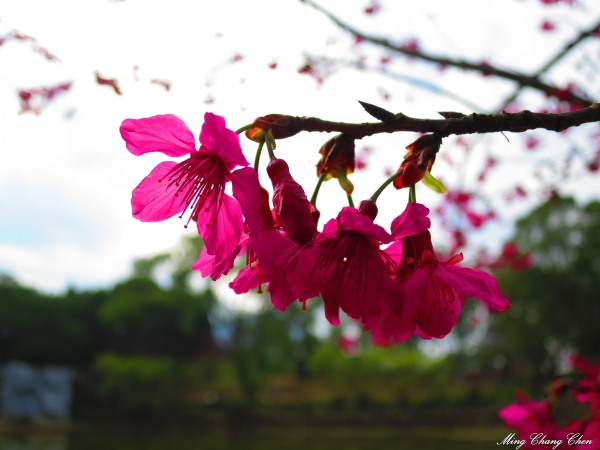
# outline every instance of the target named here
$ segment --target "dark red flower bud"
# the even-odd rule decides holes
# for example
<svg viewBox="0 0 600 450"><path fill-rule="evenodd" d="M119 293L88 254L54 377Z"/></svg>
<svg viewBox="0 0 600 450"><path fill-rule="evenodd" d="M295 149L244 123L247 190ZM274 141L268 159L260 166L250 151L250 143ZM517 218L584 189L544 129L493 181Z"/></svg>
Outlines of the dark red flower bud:
<svg viewBox="0 0 600 450"><path fill-rule="evenodd" d="M426 171L431 171L433 165L441 144L441 138L434 134L429 134L420 137L406 148L409 152L405 157L397 172L403 172L402 176L394 180L394 187L397 189L413 186L422 179Z"/></svg>
<svg viewBox="0 0 600 450"><path fill-rule="evenodd" d="M313 236L316 232L316 225L312 215L314 209L308 200L303 189L292 177L290 173L288 164L283 159L274 159L267 165L267 171L268 175L271 180L274 190L273 200L274 210L278 220L289 238L296 243L303 245L311 241Z"/></svg>
<svg viewBox="0 0 600 450"><path fill-rule="evenodd" d="M302 131L303 118L279 114L271 114L260 117L254 120L252 128L248 129L245 133L246 137L256 142L260 142L263 138L265 133L268 129L272 130L273 137L276 139L281 139L290 137Z"/></svg>
<svg viewBox="0 0 600 450"><path fill-rule="evenodd" d="M359 214L363 215L370 218L371 220L375 219L378 213L378 208L376 204L373 200L368 199L360 202L358 210Z"/></svg>
<svg viewBox="0 0 600 450"><path fill-rule="evenodd" d="M317 176L325 175L325 181L333 178L337 178L342 188L350 195L353 191L353 184L348 180L347 175L354 172L355 164L355 141L352 136L345 134L339 134L327 141L318 152L323 156L317 165Z"/></svg>
<svg viewBox="0 0 600 450"><path fill-rule="evenodd" d="M400 167L398 171L403 170L403 174L397 178L393 182L395 189L401 189L405 187L409 187L413 186L422 179L424 175L424 171L419 169L415 163L413 162L408 164Z"/></svg>

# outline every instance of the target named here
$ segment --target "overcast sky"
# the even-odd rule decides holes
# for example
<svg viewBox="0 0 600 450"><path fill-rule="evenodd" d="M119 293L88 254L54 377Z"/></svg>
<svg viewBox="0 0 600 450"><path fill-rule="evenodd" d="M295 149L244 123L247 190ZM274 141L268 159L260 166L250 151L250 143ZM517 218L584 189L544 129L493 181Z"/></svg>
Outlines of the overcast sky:
<svg viewBox="0 0 600 450"><path fill-rule="evenodd" d="M130 192L165 157L157 153L136 157L128 153L117 129L124 119L171 113L183 118L197 138L206 110L224 116L233 130L269 113L315 116L330 120L360 122L370 120L356 100L368 101L411 116L436 118L436 111L453 110L472 112L465 104L406 82L395 81L375 73L340 70L319 87L313 78L298 74L306 53L356 61L363 54L374 65L386 52L363 45L352 46L352 38L315 10L297 0L218 1L96 0L3 0L0 12L0 37L14 30L37 38L36 43L9 41L0 48L0 271L39 289L57 292L71 286L86 288L106 285L127 276L133 259L173 248L184 233L183 222L175 218L161 223L140 223L131 217ZM363 13L367 0L324 0L321 4L363 30L388 34L400 42L416 37L423 48L434 53L493 63L530 72L541 66L567 40L600 17L600 3L580 1L575 8L560 4L544 9L538 0L384 1L380 13L369 17ZM589 152L584 137L593 129L589 127L561 138L544 133L532 133L544 140L544 149L532 156L524 151L521 136L510 135L508 143L502 135L478 137L469 163L473 170L458 172L441 160L433 170L450 184L468 184L487 156L503 157L507 163L490 177L489 192L505 193L518 181L537 189L530 176L532 159L558 159L574 144ZM445 70L403 58L391 63L390 70L443 88L489 112L515 87L510 83L452 70ZM384 179L384 168L396 169L414 134L375 137L357 144L375 148L368 170L351 177L356 187L355 202L369 196ZM289 161L293 174L310 195L316 182L315 169L320 145L329 137L306 133L278 143L277 155ZM599 63L599 39L588 42L547 76L553 82L583 81L598 96L594 65ZM74 81L71 91L55 99L41 115L19 114L17 90ZM325 184L319 200L323 224L345 205L345 196L334 181ZM386 228L404 207L407 195L390 190L381 195L378 222ZM564 191L585 200L598 196L599 179L585 175L585 183L565 185ZM500 221L488 227L480 239L496 247L510 232L510 227ZM93 72L118 79L124 95L117 97L110 87L96 85ZM528 210L533 199L513 205L497 203L508 220ZM539 94L525 93L521 104L533 109L544 103ZM435 195L420 187L418 199L432 206L438 201ZM449 140L443 150L460 162L463 153ZM33 49L41 45L61 60L51 63ZM244 139L242 144L248 160L254 159L255 144ZM538 32L541 21L550 20L558 27L551 33ZM155 78L172 82L170 91L150 82ZM243 58L232 64L236 54Z"/></svg>

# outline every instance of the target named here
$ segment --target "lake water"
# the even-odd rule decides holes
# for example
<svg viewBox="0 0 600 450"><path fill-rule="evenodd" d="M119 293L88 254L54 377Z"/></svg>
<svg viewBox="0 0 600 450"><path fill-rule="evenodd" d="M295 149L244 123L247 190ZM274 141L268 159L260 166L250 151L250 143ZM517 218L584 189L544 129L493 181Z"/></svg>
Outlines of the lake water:
<svg viewBox="0 0 600 450"><path fill-rule="evenodd" d="M66 434L0 434L0 450L198 450L359 450L414 450L480 450L498 448L497 443L509 434L509 431L501 428L427 428L412 430L370 427L295 427L291 428L275 427L240 431L230 430L214 430L199 432L184 431L180 432L134 431L74 432Z"/></svg>

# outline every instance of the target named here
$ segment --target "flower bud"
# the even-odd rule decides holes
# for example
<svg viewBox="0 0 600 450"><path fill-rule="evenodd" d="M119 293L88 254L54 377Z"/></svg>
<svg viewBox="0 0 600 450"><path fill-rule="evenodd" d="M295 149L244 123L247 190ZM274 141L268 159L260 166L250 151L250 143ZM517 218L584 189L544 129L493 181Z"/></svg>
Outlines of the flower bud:
<svg viewBox="0 0 600 450"><path fill-rule="evenodd" d="M313 216L313 208L305 194L303 189L293 178L290 173L288 164L283 159L274 159L267 165L267 173L273 185L274 191L273 200L274 210L278 220L289 238L294 242L303 245L311 241L316 231L316 225Z"/></svg>
<svg viewBox="0 0 600 450"><path fill-rule="evenodd" d="M339 134L330 139L323 145L319 151L322 157L317 166L317 176L325 175L324 181L333 178L337 178L340 185L348 195L352 194L354 188L351 182L348 180L347 175L354 172L355 164L355 142L352 136L345 134Z"/></svg>
<svg viewBox="0 0 600 450"><path fill-rule="evenodd" d="M281 139L290 137L302 131L303 118L279 114L269 114L271 115L261 116L254 120L252 128L248 129L245 133L246 137L256 142L260 142L264 137L265 133L268 129L272 130L273 137L276 139Z"/></svg>
<svg viewBox="0 0 600 450"><path fill-rule="evenodd" d="M399 177L394 180L394 187L397 189L414 186L418 182L422 180L426 171L430 172L435 161L435 158L440 148L441 142L441 138L434 134L428 134L420 137L406 148L409 152L405 157L397 172L403 172L402 176Z"/></svg>
<svg viewBox="0 0 600 450"><path fill-rule="evenodd" d="M378 213L378 208L375 202L371 199L367 199L360 202L358 210L359 214L363 215L370 218L371 220L375 219Z"/></svg>

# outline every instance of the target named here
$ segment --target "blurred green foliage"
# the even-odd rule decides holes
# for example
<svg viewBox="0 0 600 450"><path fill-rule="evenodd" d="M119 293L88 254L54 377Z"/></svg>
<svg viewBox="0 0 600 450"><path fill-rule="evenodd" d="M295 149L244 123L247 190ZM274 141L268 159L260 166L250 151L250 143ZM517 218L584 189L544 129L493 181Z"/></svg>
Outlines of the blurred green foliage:
<svg viewBox="0 0 600 450"><path fill-rule="evenodd" d="M470 323L477 302L467 302L453 338L456 343L446 357L434 358L424 354L417 339L385 349L372 346L368 335L362 335L355 351L345 353L337 343L344 326L333 329L329 338L316 338L315 319L322 314L317 300L307 302L308 310L302 313L296 304L282 312L275 310L264 295L262 309L252 314L233 311L218 302L210 288L200 291L191 287L193 274L189 269L202 247L199 238L186 238L177 250L134 262L132 276L109 289L87 292L71 290L60 296L47 296L19 285L7 277L0 278L0 361L20 360L38 364L67 364L77 368L76 403L134 414L156 414L201 408L234 408L246 406L365 410L498 405L511 402L515 387L538 391L555 375L562 356L573 349L590 358L599 357L600 327L596 326L600 311L600 202L580 207L571 199L555 199L543 204L517 223L514 240L522 250L534 252L535 266L525 271L497 273L503 291L513 304L507 313L489 315L486 332ZM469 341L479 332L476 345Z"/></svg>

